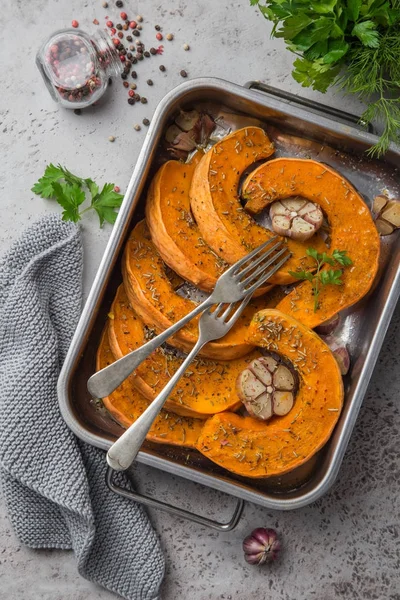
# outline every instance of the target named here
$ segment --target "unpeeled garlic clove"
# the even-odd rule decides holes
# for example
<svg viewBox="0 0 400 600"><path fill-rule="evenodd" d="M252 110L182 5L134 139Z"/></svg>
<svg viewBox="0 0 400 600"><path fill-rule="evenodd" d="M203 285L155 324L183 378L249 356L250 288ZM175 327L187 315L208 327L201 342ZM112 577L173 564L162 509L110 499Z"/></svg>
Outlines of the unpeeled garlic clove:
<svg viewBox="0 0 400 600"><path fill-rule="evenodd" d="M175 118L175 122L182 130L187 132L193 128L196 124L200 116L198 110L193 110L191 111L180 111L179 115Z"/></svg>
<svg viewBox="0 0 400 600"><path fill-rule="evenodd" d="M375 224L380 235L384 236L392 234L394 230L400 227L400 202L395 200L390 200L386 195L382 194L375 197L373 203L373 211L375 214Z"/></svg>
<svg viewBox="0 0 400 600"><path fill-rule="evenodd" d="M347 346L338 339L331 335L326 336L321 336L321 339L328 345L338 364L342 375L346 375L350 368L351 362L350 355L348 351Z"/></svg>
<svg viewBox="0 0 400 600"><path fill-rule="evenodd" d="M381 213L381 219L383 219L391 224L396 228L400 227L400 202L393 201L389 201Z"/></svg>
<svg viewBox="0 0 400 600"><path fill-rule="evenodd" d="M176 125L174 124L167 128L165 135L165 138L168 143L174 143L174 142L178 136L182 133L182 130Z"/></svg>
<svg viewBox="0 0 400 600"><path fill-rule="evenodd" d="M328 335L332 333L339 325L340 321L340 316L338 312L337 314L317 327L315 329L316 332L321 335Z"/></svg>

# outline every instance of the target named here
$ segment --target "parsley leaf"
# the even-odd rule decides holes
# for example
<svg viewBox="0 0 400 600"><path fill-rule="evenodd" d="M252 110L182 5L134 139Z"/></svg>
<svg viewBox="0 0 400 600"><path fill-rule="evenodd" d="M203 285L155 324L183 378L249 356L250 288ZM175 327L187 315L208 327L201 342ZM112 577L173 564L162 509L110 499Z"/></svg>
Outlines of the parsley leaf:
<svg viewBox="0 0 400 600"><path fill-rule="evenodd" d="M77 222L81 219L81 215L92 209L98 214L101 227L105 221L114 224L117 215L116 211L121 205L123 197L122 195L114 191L114 184L110 183L105 184L100 192L99 187L92 179L88 178L84 179L75 175L65 168L60 165L49 164L46 168L43 176L32 186L32 191L44 198L52 198L56 200L63 209L62 215L62 219ZM85 190L89 191L91 198L91 205L80 212L80 208L86 199L86 194Z"/></svg>
<svg viewBox="0 0 400 600"><path fill-rule="evenodd" d="M363 45L373 48L377 48L379 45L379 34L373 21L368 20L355 25L351 33L355 36L359 38Z"/></svg>
<svg viewBox="0 0 400 600"><path fill-rule="evenodd" d="M331 257L326 252L320 253L315 248L309 247L306 251L307 255L315 260L315 272L305 271L289 271L289 274L296 279L304 281L308 281L311 283L314 300L314 312L318 311L321 286L332 285L342 285L343 283L341 278L343 274L343 269L322 269L325 265L334 266L340 265L344 268L353 264L351 259L347 255L347 251L334 250Z"/></svg>

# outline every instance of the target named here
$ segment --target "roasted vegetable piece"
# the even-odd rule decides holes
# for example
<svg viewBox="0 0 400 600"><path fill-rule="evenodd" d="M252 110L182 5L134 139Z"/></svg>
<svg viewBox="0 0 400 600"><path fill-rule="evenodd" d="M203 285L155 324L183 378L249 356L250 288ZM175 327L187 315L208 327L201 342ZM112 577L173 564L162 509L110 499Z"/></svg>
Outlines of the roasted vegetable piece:
<svg viewBox="0 0 400 600"><path fill-rule="evenodd" d="M370 212L360 195L356 191L339 173L325 165L312 160L292 158L278 158L262 165L249 176L243 185L243 194L247 200L246 209L257 214L272 202L294 194L320 205L328 220L331 230L331 249L346 250L354 264L343 271L343 286L324 286L319 297L319 309L314 313L312 287L310 281L305 281L298 285L277 307L282 311L293 316L307 326L313 328L326 321L340 311L356 303L369 291L377 273L380 250L380 239ZM288 240L288 248L293 251L292 240ZM267 190L267 195L261 190ZM297 268L304 268L298 264Z"/></svg>
<svg viewBox="0 0 400 600"><path fill-rule="evenodd" d="M291 317L273 309L267 309L256 314L248 331L248 340L291 361L295 368L299 381L299 387L292 410L284 416L275 416L266 422L250 417L242 417L233 413L225 412L210 418L205 424L196 445L197 449L212 461L238 475L263 478L286 473L305 463L327 442L340 415L344 395L342 377L337 363L329 348L317 334Z"/></svg>
<svg viewBox="0 0 400 600"><path fill-rule="evenodd" d="M142 221L136 225L127 243L123 260L123 276L126 291L131 303L146 325L160 333L190 312L195 306L194 302L177 294L173 288L162 260L150 238L146 223ZM248 326L254 313L268 304L268 298L259 298L251 302L230 332L220 340L207 344L201 351L202 356L224 360L229 360L243 356L251 350L252 346L244 341ZM189 351L198 339L198 316L170 339L170 344L184 351Z"/></svg>
<svg viewBox="0 0 400 600"><path fill-rule="evenodd" d="M148 440L155 442L185 447L193 447L201 431L204 421L194 418L178 416L163 409L155 421L147 436ZM104 406L121 426L127 428L140 416L149 405L149 401L138 392L133 383L133 376L129 376L112 394L103 399ZM99 370L114 362L114 358L109 344L107 327L102 335L96 357L96 369Z"/></svg>
<svg viewBox="0 0 400 600"><path fill-rule="evenodd" d="M199 358L195 359L167 401L166 407L170 411L204 419L211 415L224 410L236 410L240 405L235 386L237 377L250 361L260 356L260 350L253 350L248 357L229 361L208 360ZM122 285L118 291L111 309L109 325L109 338L113 353L117 359L144 344L154 333L144 326L143 322L130 305ZM159 348L154 352L138 367L132 380L134 384L148 400L153 400L166 384L182 363L183 357L172 348Z"/></svg>

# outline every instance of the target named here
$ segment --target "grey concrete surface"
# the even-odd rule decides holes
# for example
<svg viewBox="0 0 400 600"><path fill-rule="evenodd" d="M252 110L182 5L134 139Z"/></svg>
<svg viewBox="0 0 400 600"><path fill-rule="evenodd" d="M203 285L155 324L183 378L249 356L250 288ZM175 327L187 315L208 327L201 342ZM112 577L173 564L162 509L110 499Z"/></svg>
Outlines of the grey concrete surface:
<svg viewBox="0 0 400 600"><path fill-rule="evenodd" d="M115 181L123 190L129 179L146 132L134 132L133 125L150 116L165 93L181 81L179 71L184 67L191 77L211 75L241 83L254 78L359 114L361 104L332 91L324 96L299 88L290 75L291 56L278 41L269 39L269 26L247 0L167 0L124 0L126 12L144 15L143 40L153 44L155 23L176 34L173 42L164 41L165 54L139 67L138 91L149 98L148 106L128 107L125 91L119 83L114 84L106 102L78 116L59 108L48 95L33 61L41 40L56 29L68 26L73 18L78 19L83 29L91 30L94 17L102 23L106 12L114 19L117 13L113 0L107 12L101 6L101 0L2 0L1 95L1 208L0 251L4 251L26 225L44 212L60 210L57 205L34 196L29 190L48 162L59 162L78 173L102 181ZM398 443L400 379L398 363L400 314L398 310L386 339L338 479L331 492L314 505L291 513L270 512L248 503L238 529L228 534L220 534L153 510L150 514L165 549L167 569L162 595L162 600L335 600L400 600L399 518L400 496ZM82 579L76 572L73 554L59 551L35 551L21 547L12 530L3 506L0 510L0 600L110 600L113 595ZM137 478L140 488L200 512L227 517L233 505L232 498L144 467L138 467ZM280 563L261 568L247 566L242 558L241 540L254 526L275 526L281 534L284 549ZM94 214L83 221L85 252L85 293L89 289L110 233L109 225L100 230ZM149 77L155 81L151 89L141 82ZM157 70L162 61L168 69L164 75ZM191 44L189 53L182 50L183 43ZM114 145L108 142L109 134L117 137Z"/></svg>

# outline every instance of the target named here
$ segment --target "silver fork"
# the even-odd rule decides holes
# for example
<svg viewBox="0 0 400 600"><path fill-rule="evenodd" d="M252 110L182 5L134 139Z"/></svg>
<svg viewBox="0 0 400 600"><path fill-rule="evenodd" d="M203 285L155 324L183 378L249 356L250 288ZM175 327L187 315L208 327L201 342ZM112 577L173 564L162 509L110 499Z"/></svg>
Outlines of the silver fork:
<svg viewBox="0 0 400 600"><path fill-rule="evenodd" d="M237 307L232 303L226 308L226 304L220 303L212 313L210 309L204 311L199 321L199 339L185 360L164 388L137 420L133 423L111 447L107 454L107 463L115 470L126 470L135 459L155 419L159 413L168 397L190 364L204 345L208 342L223 337L231 328L237 320L250 300L251 295L245 297Z"/></svg>
<svg viewBox="0 0 400 600"><path fill-rule="evenodd" d="M211 295L186 316L166 330L142 346L91 376L88 381L87 386L91 395L96 398L104 398L114 391L139 365L145 358L198 314L215 304L240 301L248 295L250 295L282 267L290 255L284 245L274 236L226 270L219 278ZM271 243L273 245L263 252ZM275 262L280 258L280 262Z"/></svg>

